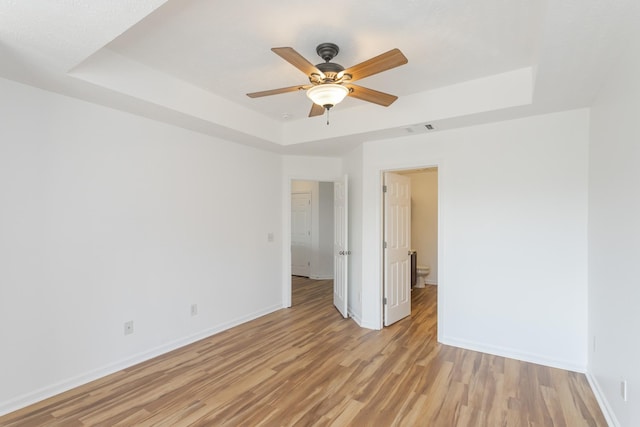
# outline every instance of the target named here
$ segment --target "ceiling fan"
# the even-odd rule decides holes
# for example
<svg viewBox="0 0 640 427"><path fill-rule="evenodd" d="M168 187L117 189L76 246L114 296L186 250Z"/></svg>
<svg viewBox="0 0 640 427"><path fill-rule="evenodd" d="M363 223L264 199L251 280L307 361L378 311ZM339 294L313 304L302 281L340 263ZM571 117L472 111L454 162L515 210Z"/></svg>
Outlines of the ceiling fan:
<svg viewBox="0 0 640 427"><path fill-rule="evenodd" d="M313 103L309 117L321 115L343 100L347 96L384 106L390 106L398 97L392 95L353 84L357 80L406 64L408 60L399 49L393 49L347 69L340 65L330 61L339 53L339 47L333 43L322 43L316 47L316 53L326 62L315 65L312 64L291 47L280 47L270 49L275 53L307 75L309 79L310 84L301 85L250 93L246 95L255 98L302 90L307 90L306 94Z"/></svg>

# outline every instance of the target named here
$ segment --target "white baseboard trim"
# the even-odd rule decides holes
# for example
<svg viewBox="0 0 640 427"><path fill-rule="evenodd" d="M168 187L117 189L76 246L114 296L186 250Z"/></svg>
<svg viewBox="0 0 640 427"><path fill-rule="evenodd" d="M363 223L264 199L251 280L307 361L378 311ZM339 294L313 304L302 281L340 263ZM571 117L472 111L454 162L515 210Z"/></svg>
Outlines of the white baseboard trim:
<svg viewBox="0 0 640 427"><path fill-rule="evenodd" d="M349 317L353 319L358 326L362 327L362 320L359 314L355 313L350 309L349 308L348 313Z"/></svg>
<svg viewBox="0 0 640 427"><path fill-rule="evenodd" d="M513 349L497 346L488 345L450 337L443 336L441 343L443 344L494 355L523 361L580 373L586 373L586 366L569 361L550 358L535 354L523 352Z"/></svg>
<svg viewBox="0 0 640 427"><path fill-rule="evenodd" d="M432 285L436 285L437 287L437 282L434 280L426 279L425 282L425 284Z"/></svg>
<svg viewBox="0 0 640 427"><path fill-rule="evenodd" d="M278 304L215 326L168 343L134 355L102 367L36 390L22 395L7 401L0 402L0 416L10 413L30 405L93 381L174 350L211 336L223 331L263 316L283 308L282 304Z"/></svg>
<svg viewBox="0 0 640 427"><path fill-rule="evenodd" d="M334 278L333 275L310 275L309 278L315 280L329 280Z"/></svg>
<svg viewBox="0 0 640 427"><path fill-rule="evenodd" d="M586 377L602 412L609 427L619 427L621 426L616 417L612 409L597 380L591 373L587 372Z"/></svg>
<svg viewBox="0 0 640 427"><path fill-rule="evenodd" d="M361 323L358 324L363 328L374 330L379 330L383 329L377 324L375 324L371 322L361 320Z"/></svg>
<svg viewBox="0 0 640 427"><path fill-rule="evenodd" d="M362 328L374 330L380 330L380 328L372 324L363 321L361 316L358 314L356 314L351 311L349 311L349 316L354 320L356 324Z"/></svg>

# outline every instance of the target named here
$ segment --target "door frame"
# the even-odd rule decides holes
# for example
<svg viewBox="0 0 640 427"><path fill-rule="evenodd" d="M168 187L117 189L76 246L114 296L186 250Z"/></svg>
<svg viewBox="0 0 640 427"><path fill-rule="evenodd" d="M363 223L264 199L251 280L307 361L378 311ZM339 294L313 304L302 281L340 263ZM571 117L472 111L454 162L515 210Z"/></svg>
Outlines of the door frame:
<svg viewBox="0 0 640 427"><path fill-rule="evenodd" d="M382 248L384 241L384 198L383 194L384 176L385 172L390 172L394 173L429 168L438 168L438 177L437 198L438 202L437 249L438 256L437 267L438 275L437 318L437 338L438 342L442 342L444 335L445 328L444 313L446 305L446 292L444 266L444 223L442 214L444 197L442 173L444 169L443 161L439 160L431 163L404 164L394 168L382 168L378 169L379 179L379 189L377 193L379 198L378 225L379 234L378 239L379 247ZM379 311L379 329L384 329L384 307L383 303L384 293L384 250L380 249L379 258L379 289L380 295L378 311Z"/></svg>
<svg viewBox="0 0 640 427"><path fill-rule="evenodd" d="M292 306L291 267L291 198L292 182L297 181L336 182L344 179L344 175L340 176L326 175L328 176L316 175L294 175L284 177L283 190L283 219L282 228L283 232L282 245L282 294L283 308L288 308Z"/></svg>

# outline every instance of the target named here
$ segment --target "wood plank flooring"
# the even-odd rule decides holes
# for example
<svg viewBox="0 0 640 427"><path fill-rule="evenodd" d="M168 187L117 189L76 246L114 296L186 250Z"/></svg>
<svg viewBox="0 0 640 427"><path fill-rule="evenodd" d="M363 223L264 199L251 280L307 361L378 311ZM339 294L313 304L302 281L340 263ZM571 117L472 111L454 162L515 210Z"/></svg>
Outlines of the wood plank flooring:
<svg viewBox="0 0 640 427"><path fill-rule="evenodd" d="M607 426L584 375L441 345L436 342L436 309L437 287L430 286L412 291L413 316L381 331L362 330L353 321L342 319L332 304L332 282L296 278L293 284L293 307L273 313L0 418L0 426L349 426Z"/></svg>

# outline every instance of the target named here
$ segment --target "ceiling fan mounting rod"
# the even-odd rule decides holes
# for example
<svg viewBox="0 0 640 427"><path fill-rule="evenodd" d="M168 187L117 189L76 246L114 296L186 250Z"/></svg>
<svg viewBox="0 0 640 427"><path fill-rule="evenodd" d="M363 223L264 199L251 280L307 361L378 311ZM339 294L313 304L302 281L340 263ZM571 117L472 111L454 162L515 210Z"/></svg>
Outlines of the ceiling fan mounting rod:
<svg viewBox="0 0 640 427"><path fill-rule="evenodd" d="M316 49L316 53L326 62L330 62L339 52L339 48L336 44L332 43L320 43Z"/></svg>

